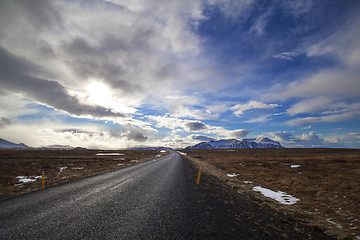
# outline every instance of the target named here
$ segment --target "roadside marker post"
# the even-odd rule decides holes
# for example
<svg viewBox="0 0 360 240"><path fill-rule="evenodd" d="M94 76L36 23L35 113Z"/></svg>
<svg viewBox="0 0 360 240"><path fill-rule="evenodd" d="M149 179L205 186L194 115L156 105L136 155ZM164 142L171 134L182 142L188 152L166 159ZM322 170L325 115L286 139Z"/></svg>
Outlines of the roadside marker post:
<svg viewBox="0 0 360 240"><path fill-rule="evenodd" d="M42 173L42 189L46 188L45 187L45 180L44 177L45 179L45 174L43 170Z"/></svg>
<svg viewBox="0 0 360 240"><path fill-rule="evenodd" d="M200 181L201 171L202 173L202 168L200 168L199 171L197 181L196 185L197 183L198 185Z"/></svg>

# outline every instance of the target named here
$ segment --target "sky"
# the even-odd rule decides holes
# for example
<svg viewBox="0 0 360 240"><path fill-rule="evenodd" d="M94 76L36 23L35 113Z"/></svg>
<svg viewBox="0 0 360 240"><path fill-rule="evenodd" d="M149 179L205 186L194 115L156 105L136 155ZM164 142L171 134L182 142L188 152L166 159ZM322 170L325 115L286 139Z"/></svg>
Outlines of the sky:
<svg viewBox="0 0 360 240"><path fill-rule="evenodd" d="M266 136L281 143L284 147L331 147L360 148L360 2L356 0L272 0L131 0L31 0L0 0L0 138L34 147L53 145L65 145L104 149L117 149L141 146L163 146L179 148L214 139L239 139Z"/></svg>

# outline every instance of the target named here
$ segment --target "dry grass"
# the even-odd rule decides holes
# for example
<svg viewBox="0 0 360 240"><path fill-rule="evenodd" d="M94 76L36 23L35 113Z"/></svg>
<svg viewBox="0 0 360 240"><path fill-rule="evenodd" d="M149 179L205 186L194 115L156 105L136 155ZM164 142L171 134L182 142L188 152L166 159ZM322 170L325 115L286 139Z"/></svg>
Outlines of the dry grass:
<svg viewBox="0 0 360 240"><path fill-rule="evenodd" d="M167 153L156 151L126 150L107 151L93 150L0 150L0 198L6 198L27 192L33 191L41 188L41 181L42 169L45 173L45 183L46 187L101 173L135 164L166 155ZM18 176L25 176L26 178L36 180L31 182L22 183ZM125 155L95 155L99 153L120 153Z"/></svg>
<svg viewBox="0 0 360 240"><path fill-rule="evenodd" d="M360 150L342 149L234 149L230 150L221 149L217 150L184 150L190 159L205 170L219 177L243 193L249 194L258 199L262 199L260 204L288 213L297 218L305 221L326 232L343 239L360 239ZM295 205L286 206L264 197L260 193L252 191L253 186L260 186L275 191L282 191L301 199ZM226 173L238 173L237 177L231 178L227 177ZM291 165L302 165L296 168L291 168ZM251 183L244 183L244 181L251 181Z"/></svg>

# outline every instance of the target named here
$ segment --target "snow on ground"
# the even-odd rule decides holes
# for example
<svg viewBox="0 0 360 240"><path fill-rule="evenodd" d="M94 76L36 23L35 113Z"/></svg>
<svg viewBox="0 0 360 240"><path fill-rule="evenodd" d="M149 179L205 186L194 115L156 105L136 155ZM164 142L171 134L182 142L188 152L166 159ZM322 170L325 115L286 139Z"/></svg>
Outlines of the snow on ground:
<svg viewBox="0 0 360 240"><path fill-rule="evenodd" d="M242 181L247 184L251 184L253 182L249 181Z"/></svg>
<svg viewBox="0 0 360 240"><path fill-rule="evenodd" d="M119 166L125 165L121 163L117 164Z"/></svg>
<svg viewBox="0 0 360 240"><path fill-rule="evenodd" d="M177 152L182 155L186 155L188 154L178 151Z"/></svg>
<svg viewBox="0 0 360 240"><path fill-rule="evenodd" d="M103 155L107 156L107 155L109 156L114 155L118 155L116 156L120 155L124 155L126 154L118 153L98 153L95 155L99 156Z"/></svg>
<svg viewBox="0 0 360 240"><path fill-rule="evenodd" d="M277 201L282 204L289 205L295 204L296 202L301 200L288 194L284 192L279 191L277 192L264 188L260 187L261 186L257 186L252 188L254 189L252 190L261 192L264 196L271 198Z"/></svg>
<svg viewBox="0 0 360 240"><path fill-rule="evenodd" d="M33 182L42 177L43 176L18 176L15 178L18 178L18 182L22 183Z"/></svg>
<svg viewBox="0 0 360 240"><path fill-rule="evenodd" d="M138 162L138 160L130 160L130 162Z"/></svg>
<svg viewBox="0 0 360 240"><path fill-rule="evenodd" d="M76 167L71 169L80 170L84 169L84 167L83 167Z"/></svg>
<svg viewBox="0 0 360 240"><path fill-rule="evenodd" d="M301 165L291 165L291 168L296 168L301 167Z"/></svg>
<svg viewBox="0 0 360 240"><path fill-rule="evenodd" d="M165 153L166 151L165 150L161 150L160 153Z"/></svg>
<svg viewBox="0 0 360 240"><path fill-rule="evenodd" d="M236 173L228 174L227 172L227 176L230 177L235 177L239 175L240 174L234 174Z"/></svg>
<svg viewBox="0 0 360 240"><path fill-rule="evenodd" d="M69 167L61 167L60 166L59 171L62 172L68 168Z"/></svg>

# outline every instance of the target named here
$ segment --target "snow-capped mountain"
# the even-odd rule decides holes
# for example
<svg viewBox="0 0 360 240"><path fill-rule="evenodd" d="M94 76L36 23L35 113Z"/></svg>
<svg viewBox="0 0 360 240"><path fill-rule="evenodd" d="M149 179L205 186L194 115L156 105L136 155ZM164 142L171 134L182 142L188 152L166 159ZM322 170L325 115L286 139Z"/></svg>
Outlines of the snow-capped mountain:
<svg viewBox="0 0 360 240"><path fill-rule="evenodd" d="M258 138L251 138L240 140L235 139L231 139L213 140L208 142L204 142L185 148L186 149L212 149L233 148L283 148L283 146L278 142L270 139L266 137L260 137Z"/></svg>
<svg viewBox="0 0 360 240"><path fill-rule="evenodd" d="M0 148L30 148L30 147L22 143L18 144L13 143L8 141L1 138L0 139Z"/></svg>

